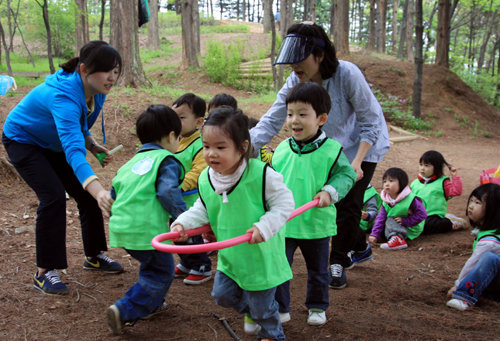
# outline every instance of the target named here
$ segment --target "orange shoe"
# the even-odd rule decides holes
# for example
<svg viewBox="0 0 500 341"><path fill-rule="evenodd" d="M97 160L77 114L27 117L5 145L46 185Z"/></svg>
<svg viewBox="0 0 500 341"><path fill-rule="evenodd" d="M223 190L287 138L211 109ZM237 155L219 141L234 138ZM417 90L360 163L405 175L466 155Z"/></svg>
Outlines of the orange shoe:
<svg viewBox="0 0 500 341"><path fill-rule="evenodd" d="M175 267L174 275L174 279L175 278L185 277L189 275L189 273L182 271L179 267Z"/></svg>

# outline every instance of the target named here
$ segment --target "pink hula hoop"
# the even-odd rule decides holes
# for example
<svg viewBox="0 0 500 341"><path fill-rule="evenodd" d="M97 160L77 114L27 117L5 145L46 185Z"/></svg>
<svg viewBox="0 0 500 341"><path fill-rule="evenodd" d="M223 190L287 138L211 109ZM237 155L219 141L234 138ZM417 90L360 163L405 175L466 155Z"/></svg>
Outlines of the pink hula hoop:
<svg viewBox="0 0 500 341"><path fill-rule="evenodd" d="M188 254L214 251L240 244L244 242L248 242L251 238L251 232L237 237L222 241L204 244L188 245L173 245L161 243L164 241L180 238L180 233L175 231L158 235L152 239L152 245L156 250L171 253ZM294 210L291 215L288 221L303 213L313 207L317 206L320 199L316 199ZM189 236L198 235L205 232L211 231L210 225L205 225L194 229L186 230L185 234Z"/></svg>

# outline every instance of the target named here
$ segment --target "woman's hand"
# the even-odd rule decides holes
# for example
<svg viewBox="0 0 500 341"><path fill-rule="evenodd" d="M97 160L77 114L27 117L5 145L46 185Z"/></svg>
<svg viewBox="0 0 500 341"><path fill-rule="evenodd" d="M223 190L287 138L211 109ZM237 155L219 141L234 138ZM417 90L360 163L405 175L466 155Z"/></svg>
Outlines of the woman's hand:
<svg viewBox="0 0 500 341"><path fill-rule="evenodd" d="M368 241L371 245L375 245L373 244L377 243L377 238L374 236L370 236L368 237Z"/></svg>
<svg viewBox="0 0 500 341"><path fill-rule="evenodd" d="M104 167L108 165L112 160L112 155L109 154L109 150L103 146L102 146L98 144L94 144L92 150L91 148L92 155L93 153L95 157L99 159L96 154L103 153L107 155L102 161L102 167Z"/></svg>
<svg viewBox="0 0 500 341"><path fill-rule="evenodd" d="M357 161L359 160L354 159L351 165L356 173L356 182L362 179L364 175L364 173L361 167L361 165L362 161Z"/></svg>
<svg viewBox="0 0 500 341"><path fill-rule="evenodd" d="M252 235L251 239L247 242L250 244L260 243L264 241L264 240L261 234L260 235L260 230L255 226L253 226L253 227L247 230L246 233L252 233Z"/></svg>
<svg viewBox="0 0 500 341"><path fill-rule="evenodd" d="M329 206L331 203L331 198L329 193L325 191L320 191L314 196L313 200L318 198L320 199L318 204L317 207L320 208Z"/></svg>
<svg viewBox="0 0 500 341"><path fill-rule="evenodd" d="M109 212L111 211L111 207L114 201L111 196L109 191L107 191L103 189L97 193L96 198L97 202L103 213L104 217L109 217Z"/></svg>
<svg viewBox="0 0 500 341"><path fill-rule="evenodd" d="M179 238L175 239L174 239L171 241L178 242L185 242L189 237L188 235L184 233L184 228L182 224L181 224L178 223L170 227L171 232L179 232L180 236Z"/></svg>

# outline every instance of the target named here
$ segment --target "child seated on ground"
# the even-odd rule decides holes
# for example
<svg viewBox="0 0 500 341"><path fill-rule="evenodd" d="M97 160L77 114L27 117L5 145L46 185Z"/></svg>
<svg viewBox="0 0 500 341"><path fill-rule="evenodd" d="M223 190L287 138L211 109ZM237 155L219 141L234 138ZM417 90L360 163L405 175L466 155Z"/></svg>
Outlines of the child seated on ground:
<svg viewBox="0 0 500 341"><path fill-rule="evenodd" d="M452 297L447 303L447 306L463 311L468 309L475 305L481 296L500 301L500 185L489 183L477 187L471 194L468 201L467 214L471 224L475 227L479 228L479 232L472 246L473 252L471 256L465 264L454 286L449 290L448 295Z"/></svg>
<svg viewBox="0 0 500 341"><path fill-rule="evenodd" d="M181 138L175 157L184 165L185 175L181 188L183 193L183 198L186 203L188 210L198 198L198 178L200 174L207 166L203 156L203 145L201 137L201 128L204 122L206 107L205 101L192 93L186 93L174 101L172 108L178 115L182 123ZM189 254L179 254L180 262L175 269L175 277L180 278L184 277L183 282L188 285L198 285L204 283L212 278L211 261L206 252L201 253ZM203 238L199 235L189 238L187 244L204 244Z"/></svg>
<svg viewBox="0 0 500 341"><path fill-rule="evenodd" d="M463 229L468 226L467 221L452 214L447 213L448 201L450 198L461 195L462 191L462 183L456 169L445 160L442 154L433 150L431 150L424 153L419 160L419 172L416 179L412 182L410 186L415 195L422 199L428 215L424 225L423 233L428 234L441 233ZM443 172L445 166L450 170L451 179L443 174Z"/></svg>
<svg viewBox="0 0 500 341"><path fill-rule="evenodd" d="M306 322L310 325L323 325L327 321L325 313L329 305L329 238L337 233L335 203L344 198L355 183L356 174L342 150L341 144L332 139L327 138L321 127L326 123L331 106L330 96L324 88L315 82L298 83L291 89L286 98L287 115L286 124L293 135L279 144L272 159L272 167L282 174L286 185L292 190L296 206L299 207L315 199L319 199L318 205L286 223L285 228L286 256L291 267L296 249L300 248L306 264L308 275L305 305L310 311ZM277 288L276 296L284 322L290 319L290 282L286 281Z"/></svg>
<svg viewBox="0 0 500 341"><path fill-rule="evenodd" d="M140 262L138 281L126 292L124 297L117 301L107 309L107 323L115 335L121 334L124 323L134 323L138 320L147 318L166 310L165 296L174 278L174 263L172 254L158 251L152 247L151 241L156 235L167 232L169 219L175 218L186 209L182 198L180 186L184 176L183 167L174 155L178 148L181 123L176 113L169 107L162 105L152 105L137 118L136 131L142 146L133 158L120 168L112 182L112 196L115 200L112 206L109 224L110 242L111 247L122 247L134 258Z"/></svg>
<svg viewBox="0 0 500 341"><path fill-rule="evenodd" d="M249 119L240 111L227 107L212 110L202 129L202 137L204 149L204 157L209 167L202 172L198 180L200 197L188 211L180 215L172 225L172 231L179 231L181 235L180 241L188 237L182 232L209 223L218 240L226 240L247 233L252 233L251 241L218 251L217 271L215 275L212 295L218 305L234 309L240 313L245 313L244 324L244 331L249 334L258 334L259 339L285 340L275 296L276 287L293 276L286 258L283 225L292 213L294 206L293 195L283 182L283 176L258 159L249 159L250 136L247 128Z"/></svg>
<svg viewBox="0 0 500 341"><path fill-rule="evenodd" d="M383 250L399 250L407 247L406 239L414 239L420 235L423 229L424 222L427 216L425 208L421 200L413 193L408 185L408 177L405 171L399 168L390 168L383 174L383 189L381 192L382 205L376 219L369 238L369 242L373 244L379 242L383 233L388 242L380 245Z"/></svg>
<svg viewBox="0 0 500 341"><path fill-rule="evenodd" d="M380 207L382 203L380 196L374 187L370 183L366 189L364 195L362 212L361 213L360 227L367 232L371 232L375 219L378 214Z"/></svg>

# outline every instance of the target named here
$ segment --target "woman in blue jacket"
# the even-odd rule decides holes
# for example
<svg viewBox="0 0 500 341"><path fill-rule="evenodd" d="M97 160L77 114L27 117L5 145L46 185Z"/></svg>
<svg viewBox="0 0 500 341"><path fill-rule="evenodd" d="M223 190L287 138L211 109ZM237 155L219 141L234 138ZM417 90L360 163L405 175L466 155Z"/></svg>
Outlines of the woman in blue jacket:
<svg viewBox="0 0 500 341"><path fill-rule="evenodd" d="M57 270L67 268L65 239L66 233L66 202L65 191L76 200L79 209L85 258L83 265L85 269L117 273L123 271L122 266L108 257L102 252L107 250L102 211L109 212L112 201L109 192L103 188L86 159L87 150L93 154L110 152L104 147L98 144L88 131L98 118L106 96L119 77L122 67L121 56L112 46L103 41L91 41L80 49L80 56L72 59L61 65L62 69L46 77L45 82L33 89L9 114L4 125L2 140L11 161L21 176L36 193L40 202L38 207L36 224L37 270L33 278L34 288L44 293L55 295L68 293L68 289L59 277ZM111 156L104 158L104 165L110 162ZM102 127L104 136L104 124L102 120Z"/></svg>

